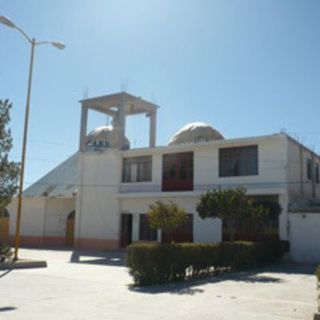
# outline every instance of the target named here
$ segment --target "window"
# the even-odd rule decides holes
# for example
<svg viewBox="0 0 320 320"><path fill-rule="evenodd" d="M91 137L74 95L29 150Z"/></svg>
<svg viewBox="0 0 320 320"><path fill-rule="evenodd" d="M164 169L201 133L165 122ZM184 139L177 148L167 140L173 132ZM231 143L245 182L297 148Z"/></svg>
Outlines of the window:
<svg viewBox="0 0 320 320"><path fill-rule="evenodd" d="M163 176L162 191L172 191L193 190L193 152L185 152L183 153L167 154L163 155Z"/></svg>
<svg viewBox="0 0 320 320"><path fill-rule="evenodd" d="M319 164L316 164L315 167L315 177L316 183L320 183L320 178L319 173L320 175L319 168Z"/></svg>
<svg viewBox="0 0 320 320"><path fill-rule="evenodd" d="M223 241L230 241L232 232L233 230L234 240L249 241L262 241L275 239L279 239L279 219L278 215L272 215L267 217L262 217L258 219L249 219L245 217L240 217L233 221L227 218L222 220L222 235ZM259 203L259 202L272 210L272 203L279 203L279 197L276 195L258 195L247 197L250 199Z"/></svg>
<svg viewBox="0 0 320 320"><path fill-rule="evenodd" d="M108 141L98 140L96 141L94 141L93 144L96 148L108 148L110 147L110 143Z"/></svg>
<svg viewBox="0 0 320 320"><path fill-rule="evenodd" d="M150 156L145 156L141 157L137 157L125 158L123 160L123 176L122 181L125 182L144 182L151 181L152 179L152 157Z"/></svg>
<svg viewBox="0 0 320 320"><path fill-rule="evenodd" d="M157 239L157 230L150 228L147 217L147 214L140 214L139 225L139 240L152 241L156 241Z"/></svg>
<svg viewBox="0 0 320 320"><path fill-rule="evenodd" d="M312 161L311 159L307 159L307 179L312 180Z"/></svg>
<svg viewBox="0 0 320 320"><path fill-rule="evenodd" d="M178 242L193 242L193 214L188 214L188 218L187 223L183 225L174 230L166 232L162 231L162 241L163 243Z"/></svg>
<svg viewBox="0 0 320 320"><path fill-rule="evenodd" d="M236 147L219 149L219 177L243 176L258 175L258 146L254 146Z"/></svg>

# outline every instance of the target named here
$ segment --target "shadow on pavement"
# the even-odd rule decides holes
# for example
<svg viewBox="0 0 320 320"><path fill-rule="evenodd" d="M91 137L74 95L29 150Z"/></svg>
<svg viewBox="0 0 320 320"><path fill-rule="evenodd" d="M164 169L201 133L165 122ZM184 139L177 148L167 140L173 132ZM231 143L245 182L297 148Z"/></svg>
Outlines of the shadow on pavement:
<svg viewBox="0 0 320 320"><path fill-rule="evenodd" d="M98 265L115 266L125 266L125 252L115 251L104 252L102 251L94 251L78 250L74 250L72 253L70 260L71 263L92 264Z"/></svg>
<svg viewBox="0 0 320 320"><path fill-rule="evenodd" d="M0 278L1 278L9 274L12 270L7 270L5 271L0 274Z"/></svg>
<svg viewBox="0 0 320 320"><path fill-rule="evenodd" d="M280 274L300 274L308 276L314 275L315 266L311 266L292 264L279 264L268 267L255 269L254 270L237 272L220 274L213 276L199 279L195 279L163 285L143 287L139 287L129 286L129 290L134 292L146 294L156 294L167 293L181 295L192 295L205 292L204 290L198 287L207 284L213 284L225 281L233 281L249 283L263 283L268 284L281 283L286 281ZM272 276L268 274L272 272Z"/></svg>
<svg viewBox="0 0 320 320"><path fill-rule="evenodd" d="M6 307L0 307L0 312L4 312L13 311L17 309L16 307L8 306Z"/></svg>

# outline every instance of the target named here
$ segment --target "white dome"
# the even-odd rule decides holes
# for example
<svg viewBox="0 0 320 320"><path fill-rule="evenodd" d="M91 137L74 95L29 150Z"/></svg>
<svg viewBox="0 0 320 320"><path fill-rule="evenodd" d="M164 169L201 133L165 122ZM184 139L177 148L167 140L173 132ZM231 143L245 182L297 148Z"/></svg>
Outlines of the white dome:
<svg viewBox="0 0 320 320"><path fill-rule="evenodd" d="M220 140L225 139L219 132L209 125L205 123L199 122L193 122L195 123L190 123L186 125L177 132L169 141L169 145L176 145L190 143L194 143L205 142L215 140Z"/></svg>
<svg viewBox="0 0 320 320"><path fill-rule="evenodd" d="M112 148L112 141L113 127L111 126L102 126L95 129L88 134L86 138L86 145L88 146L92 146L98 148ZM128 149L130 148L130 144L129 140L125 137L125 145L124 149Z"/></svg>

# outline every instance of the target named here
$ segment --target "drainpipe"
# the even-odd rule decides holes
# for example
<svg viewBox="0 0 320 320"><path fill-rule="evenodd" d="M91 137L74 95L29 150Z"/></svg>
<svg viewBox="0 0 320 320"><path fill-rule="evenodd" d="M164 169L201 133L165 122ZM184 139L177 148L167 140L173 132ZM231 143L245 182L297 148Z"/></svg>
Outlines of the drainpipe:
<svg viewBox="0 0 320 320"><path fill-rule="evenodd" d="M312 151L311 158L311 173L312 189L312 198L315 198L316 197L315 182L315 173L314 158L314 154Z"/></svg>
<svg viewBox="0 0 320 320"><path fill-rule="evenodd" d="M303 195L304 195L303 176L303 148L301 144L300 144L299 148L300 162L300 194Z"/></svg>
<svg viewBox="0 0 320 320"><path fill-rule="evenodd" d="M43 230L42 245L45 245L46 231L47 215L47 202L48 200L47 195L44 195L44 215L43 226Z"/></svg>

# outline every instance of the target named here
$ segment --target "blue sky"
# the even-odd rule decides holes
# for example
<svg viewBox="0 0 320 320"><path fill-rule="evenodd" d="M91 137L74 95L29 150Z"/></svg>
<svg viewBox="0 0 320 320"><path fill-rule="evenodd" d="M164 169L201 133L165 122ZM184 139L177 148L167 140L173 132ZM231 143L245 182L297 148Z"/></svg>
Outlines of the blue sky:
<svg viewBox="0 0 320 320"><path fill-rule="evenodd" d="M60 51L48 45L36 48L26 173L26 184L30 184L78 149L80 106L78 102L87 90L89 97L125 90L131 93L148 99L160 106L158 121L158 145L164 145L176 131L188 122L203 121L215 127L227 138L251 136L276 133L283 129L316 151L320 151L319 105L320 99L320 2L316 0L301 1L287 0L185 0L58 0L52 1L30 0L0 0L0 15L8 16L31 36L41 40L60 40L66 43L66 50ZM0 25L0 99L9 98L13 104L11 128L14 138L13 158L19 160L20 154L30 47L16 31ZM134 117L128 121L127 135L134 147L147 145L147 121L142 117ZM105 124L108 120L104 115L91 114L90 119L90 128Z"/></svg>

